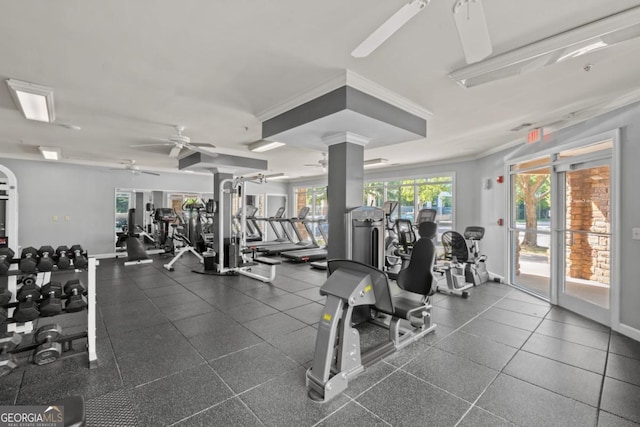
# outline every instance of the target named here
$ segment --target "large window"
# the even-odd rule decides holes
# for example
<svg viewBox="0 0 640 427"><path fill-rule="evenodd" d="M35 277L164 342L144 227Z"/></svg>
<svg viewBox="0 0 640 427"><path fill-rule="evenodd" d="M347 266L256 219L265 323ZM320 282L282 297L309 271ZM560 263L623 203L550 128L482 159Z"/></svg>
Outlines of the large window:
<svg viewBox="0 0 640 427"><path fill-rule="evenodd" d="M310 216L316 219L321 218L326 218L327 212L327 186L323 187L300 187L295 189L295 215L303 207L308 206L311 210L309 216Z"/></svg>
<svg viewBox="0 0 640 427"><path fill-rule="evenodd" d="M385 201L398 201L399 205L391 218L392 222L398 217L415 221L419 211L425 208L435 209L437 213L436 218L438 225L438 239L443 232L453 228L454 191L453 184L453 174L444 174L427 177L384 181L380 180L364 183L363 205L381 207ZM312 209L310 215L316 218L326 218L327 212L327 187L299 187L294 189L295 195L295 206L296 212L306 205Z"/></svg>
<svg viewBox="0 0 640 427"><path fill-rule="evenodd" d="M295 189L295 203L296 215L300 210L301 208L309 206L310 210L308 217L315 219L325 219L328 213L327 198L327 186L322 187L300 187ZM325 243L322 235L318 229L316 224L311 224L310 228L317 242L321 245ZM309 230L303 224L295 223L295 226L300 236L304 236L309 234Z"/></svg>
<svg viewBox="0 0 640 427"><path fill-rule="evenodd" d="M438 237L445 231L453 228L453 177L450 173L426 178L367 182L364 187L364 205L381 207L385 201L398 201L399 205L390 219L394 220L399 217L415 222L418 212L425 208L435 209L437 213L436 218L438 225Z"/></svg>

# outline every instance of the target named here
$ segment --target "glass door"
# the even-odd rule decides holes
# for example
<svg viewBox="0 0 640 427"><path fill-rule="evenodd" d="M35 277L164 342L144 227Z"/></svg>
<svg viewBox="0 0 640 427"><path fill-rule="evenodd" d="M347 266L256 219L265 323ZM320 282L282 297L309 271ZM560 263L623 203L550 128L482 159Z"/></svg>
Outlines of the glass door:
<svg viewBox="0 0 640 427"><path fill-rule="evenodd" d="M550 193L551 189L551 159L548 155L540 158L512 165L510 170L511 200L511 211L509 227L510 265L510 283L527 291L549 300L551 293L551 219L550 215L551 203Z"/></svg>
<svg viewBox="0 0 640 427"><path fill-rule="evenodd" d="M611 169L610 144L605 143L594 146L587 158L580 156L573 157L571 152L561 153L558 157L559 164L555 168L558 178L562 217L559 222L558 241L561 249L558 256L559 265L558 304L604 324L610 324L610 293L612 232L611 215Z"/></svg>

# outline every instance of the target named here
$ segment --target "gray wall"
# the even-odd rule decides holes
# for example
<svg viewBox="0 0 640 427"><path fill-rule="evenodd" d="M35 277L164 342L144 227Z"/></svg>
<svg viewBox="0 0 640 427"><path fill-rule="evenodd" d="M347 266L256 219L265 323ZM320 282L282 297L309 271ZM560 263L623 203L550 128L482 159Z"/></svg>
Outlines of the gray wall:
<svg viewBox="0 0 640 427"><path fill-rule="evenodd" d="M115 208L114 204L115 188L184 192L213 193L213 177L205 175L177 173L163 173L159 176L145 175L134 175L121 171L112 171L105 168L91 167L41 161L31 161L0 158L0 163L6 166L16 175L18 183L19 213L19 242L21 246L40 246L46 244L54 246L80 244L92 254L110 254L114 252L115 233L114 228ZM278 183L271 183L262 185L247 185L247 192L254 194L273 192L286 193L286 184ZM58 216L58 221L53 221L54 216Z"/></svg>

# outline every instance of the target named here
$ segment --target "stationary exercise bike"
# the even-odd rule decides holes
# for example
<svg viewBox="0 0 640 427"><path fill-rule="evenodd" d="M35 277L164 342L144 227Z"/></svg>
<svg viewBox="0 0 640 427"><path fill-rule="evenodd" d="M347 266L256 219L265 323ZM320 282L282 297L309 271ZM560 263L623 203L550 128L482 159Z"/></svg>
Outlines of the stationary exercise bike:
<svg viewBox="0 0 640 427"><path fill-rule="evenodd" d="M438 282L444 281L447 287L438 285L437 290L442 293L459 296L465 298L469 296L468 289L488 281L490 277L486 267L486 255L479 255L479 241L484 237L484 227L470 226L465 229L464 236L455 231L446 231L442 236L441 240L444 251L445 263L437 265L435 269L444 278Z"/></svg>

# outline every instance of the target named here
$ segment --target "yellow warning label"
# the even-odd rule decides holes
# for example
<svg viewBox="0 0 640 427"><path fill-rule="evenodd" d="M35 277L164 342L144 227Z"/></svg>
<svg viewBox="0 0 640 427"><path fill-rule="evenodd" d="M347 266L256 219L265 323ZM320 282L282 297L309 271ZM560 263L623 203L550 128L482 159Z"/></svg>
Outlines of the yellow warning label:
<svg viewBox="0 0 640 427"><path fill-rule="evenodd" d="M331 321L332 317L330 314L324 314L323 316L323 320L327 321Z"/></svg>
<svg viewBox="0 0 640 427"><path fill-rule="evenodd" d="M372 287L371 285L367 285L364 290L366 292L367 292L371 291Z"/></svg>

